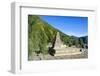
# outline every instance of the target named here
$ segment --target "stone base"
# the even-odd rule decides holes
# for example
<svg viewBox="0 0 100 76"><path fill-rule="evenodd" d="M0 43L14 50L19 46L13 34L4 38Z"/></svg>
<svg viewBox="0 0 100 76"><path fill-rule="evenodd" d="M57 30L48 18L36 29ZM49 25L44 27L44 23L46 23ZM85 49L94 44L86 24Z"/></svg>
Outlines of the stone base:
<svg viewBox="0 0 100 76"><path fill-rule="evenodd" d="M75 52L73 53L61 53L53 55L55 56L59 56L70 55L75 55L83 53L81 52Z"/></svg>
<svg viewBox="0 0 100 76"><path fill-rule="evenodd" d="M67 48L56 49L55 48L56 52L54 56L58 56L69 55L75 55L83 53L81 51L80 53L80 48L74 48L71 47Z"/></svg>

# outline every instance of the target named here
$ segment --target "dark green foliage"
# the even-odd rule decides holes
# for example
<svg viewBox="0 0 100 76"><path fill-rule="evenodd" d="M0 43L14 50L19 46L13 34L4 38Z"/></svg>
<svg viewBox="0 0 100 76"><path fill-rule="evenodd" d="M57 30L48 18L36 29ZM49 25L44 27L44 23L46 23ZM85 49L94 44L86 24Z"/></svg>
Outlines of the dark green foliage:
<svg viewBox="0 0 100 76"><path fill-rule="evenodd" d="M73 45L76 45L76 47L79 47L79 40L77 39L75 39L73 43Z"/></svg>
<svg viewBox="0 0 100 76"><path fill-rule="evenodd" d="M83 43L88 44L88 36L83 36L85 37L80 37L83 41Z"/></svg>
<svg viewBox="0 0 100 76"><path fill-rule="evenodd" d="M81 48L84 48L84 44L82 39L80 37L79 39L79 43Z"/></svg>
<svg viewBox="0 0 100 76"><path fill-rule="evenodd" d="M80 47L85 48L89 47L88 46L88 36L83 36L85 37L81 37L79 38L80 46Z"/></svg>

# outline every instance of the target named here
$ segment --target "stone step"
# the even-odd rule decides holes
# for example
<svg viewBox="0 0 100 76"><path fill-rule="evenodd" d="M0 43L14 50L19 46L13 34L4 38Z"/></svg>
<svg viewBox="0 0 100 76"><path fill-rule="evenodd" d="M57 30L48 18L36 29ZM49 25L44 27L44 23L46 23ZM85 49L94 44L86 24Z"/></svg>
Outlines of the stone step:
<svg viewBox="0 0 100 76"><path fill-rule="evenodd" d="M59 56L70 55L75 55L83 53L81 52L75 52L73 53L59 53L58 55L58 53L53 56Z"/></svg>
<svg viewBox="0 0 100 76"><path fill-rule="evenodd" d="M55 51L57 52L55 53L69 53L72 52L70 53L75 52L80 52L80 49L69 49L71 50L67 49L60 49Z"/></svg>

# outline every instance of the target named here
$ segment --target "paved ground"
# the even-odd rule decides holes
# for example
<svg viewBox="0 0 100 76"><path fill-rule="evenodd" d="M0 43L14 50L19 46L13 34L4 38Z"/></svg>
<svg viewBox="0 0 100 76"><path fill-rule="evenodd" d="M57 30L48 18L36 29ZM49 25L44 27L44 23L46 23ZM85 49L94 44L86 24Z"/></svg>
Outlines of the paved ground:
<svg viewBox="0 0 100 76"><path fill-rule="evenodd" d="M81 54L72 55L68 55L58 56L44 55L40 54L39 56L34 55L31 59L30 57L30 61L35 60L52 60L65 59L75 59L88 58L88 50L83 51Z"/></svg>

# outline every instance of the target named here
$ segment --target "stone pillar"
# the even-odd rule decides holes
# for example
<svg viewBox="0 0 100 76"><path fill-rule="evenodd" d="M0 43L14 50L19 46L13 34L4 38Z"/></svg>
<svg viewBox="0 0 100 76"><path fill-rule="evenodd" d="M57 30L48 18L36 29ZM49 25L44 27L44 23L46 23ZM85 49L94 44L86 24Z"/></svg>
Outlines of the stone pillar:
<svg viewBox="0 0 100 76"><path fill-rule="evenodd" d="M61 41L59 32L57 32L55 43L54 47L55 51L57 49L61 49L63 45L63 42Z"/></svg>

